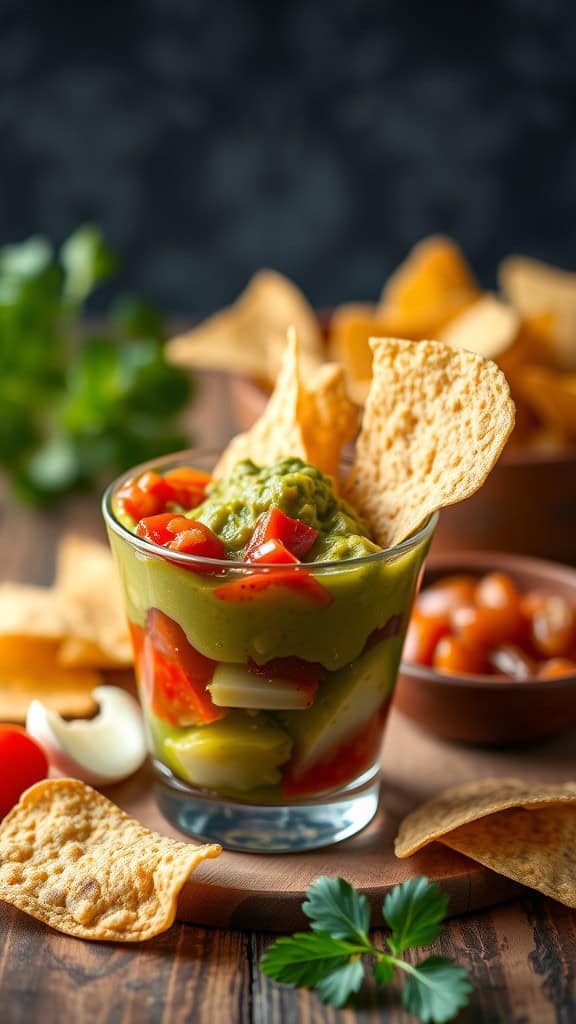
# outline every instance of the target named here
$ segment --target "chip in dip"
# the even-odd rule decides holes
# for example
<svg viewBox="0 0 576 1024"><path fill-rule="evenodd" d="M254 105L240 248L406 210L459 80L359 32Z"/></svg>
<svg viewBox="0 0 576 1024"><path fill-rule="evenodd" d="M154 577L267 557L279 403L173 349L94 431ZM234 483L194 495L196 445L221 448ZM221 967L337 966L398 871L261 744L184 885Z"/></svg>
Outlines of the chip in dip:
<svg viewBox="0 0 576 1024"><path fill-rule="evenodd" d="M371 792L350 829L355 832L376 810L378 755L409 612L439 506L466 496L479 486L497 457L513 423L513 407L503 375L492 363L438 344L377 339L374 378L351 475L342 487L339 471L343 446L356 424L337 369L303 382L296 333L289 332L282 367L267 409L251 430L234 439L213 468L197 453L133 473L111 488L105 503L107 526L124 584L140 688L153 756L165 783L194 802L208 833L242 848L277 849L321 845L338 837L346 787L368 784ZM289 833L260 828L250 808L264 804L292 807L321 794L332 803L332 815L322 823L309 808L291 816ZM227 824L207 799L208 794L233 802ZM397 448L406 415L412 425L399 458ZM407 509L404 518L392 513L397 506ZM399 361L403 379L393 368Z"/></svg>

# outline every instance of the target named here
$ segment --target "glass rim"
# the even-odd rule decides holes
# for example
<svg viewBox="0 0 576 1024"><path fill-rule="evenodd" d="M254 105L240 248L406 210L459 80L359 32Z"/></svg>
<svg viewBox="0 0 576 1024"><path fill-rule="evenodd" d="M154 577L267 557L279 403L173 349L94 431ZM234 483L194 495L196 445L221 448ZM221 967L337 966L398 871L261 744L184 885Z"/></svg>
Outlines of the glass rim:
<svg viewBox="0 0 576 1024"><path fill-rule="evenodd" d="M322 561L296 564L272 563L261 565L228 559L214 559L171 550L169 555L161 554L167 550L134 534L117 519L112 508L112 498L124 483L146 471L164 467L172 463L194 465L193 456L204 458L216 457L221 453L219 449L197 447L179 451L141 463L129 469L112 481L105 490L102 499L102 512L106 525L122 538L146 555L184 566L199 565L228 571L232 570L252 573L279 570L286 572L299 572L304 568L311 573L357 568L396 557L416 547L424 540L431 536L437 524L439 511L433 512L418 529L398 544L369 554L347 559ZM344 455L342 460L345 464L351 462L351 456Z"/></svg>

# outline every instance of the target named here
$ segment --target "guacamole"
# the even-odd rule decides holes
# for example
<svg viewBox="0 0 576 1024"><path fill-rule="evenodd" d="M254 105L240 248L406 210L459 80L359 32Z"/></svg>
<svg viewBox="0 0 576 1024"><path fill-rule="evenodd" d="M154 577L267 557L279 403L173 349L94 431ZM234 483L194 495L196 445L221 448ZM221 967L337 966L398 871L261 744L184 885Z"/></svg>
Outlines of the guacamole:
<svg viewBox="0 0 576 1024"><path fill-rule="evenodd" d="M205 524L224 542L228 556L233 559L240 559L260 516L273 507L317 530L318 536L312 548L302 560L308 562L348 559L368 555L381 549L371 540L368 524L345 502L335 495L331 479L317 469L298 458L278 458L270 466L259 467L249 460L239 462L230 474L210 485L206 501L186 514L191 518Z"/></svg>

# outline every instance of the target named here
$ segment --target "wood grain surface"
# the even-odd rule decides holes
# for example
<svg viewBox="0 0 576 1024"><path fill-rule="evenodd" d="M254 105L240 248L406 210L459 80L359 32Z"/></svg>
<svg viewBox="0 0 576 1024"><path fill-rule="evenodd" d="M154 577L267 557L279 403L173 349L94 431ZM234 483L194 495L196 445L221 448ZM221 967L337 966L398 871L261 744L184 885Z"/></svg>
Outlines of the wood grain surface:
<svg viewBox="0 0 576 1024"><path fill-rule="evenodd" d="M266 933L175 924L168 932L143 945L117 945L82 942L59 934L0 902L0 1024L224 1024L408 1024L412 1019L399 1006L397 990L378 991L368 984L348 1011L337 1011L323 1006L314 994L283 989L266 979L257 968L260 956L272 938ZM455 957L469 968L474 991L470 1006L460 1015L461 1024L576 1024L576 913L546 898L522 890L519 899L493 908L450 919L431 952ZM101 535L95 501L73 501L51 515L39 517L14 506L7 498L0 499L0 558L2 577L47 583L52 574L55 548L60 531L72 528ZM438 786L439 772L452 774L454 783L468 778L507 773L509 761L506 752L474 751L444 743L440 766L436 740L422 734L420 740L426 764L426 785L432 793ZM192 425L199 442L219 445L231 430L220 380L206 375ZM564 772L572 757L576 735L560 741L518 751L522 773L539 778L542 770ZM384 761L389 786L406 789L405 773L411 762L406 729L398 718L392 719Z"/></svg>

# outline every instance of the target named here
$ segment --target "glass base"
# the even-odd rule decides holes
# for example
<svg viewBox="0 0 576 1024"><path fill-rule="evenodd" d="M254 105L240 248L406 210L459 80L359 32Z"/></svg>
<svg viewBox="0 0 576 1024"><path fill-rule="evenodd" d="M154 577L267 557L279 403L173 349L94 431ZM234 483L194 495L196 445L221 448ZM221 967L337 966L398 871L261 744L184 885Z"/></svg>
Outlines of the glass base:
<svg viewBox="0 0 576 1024"><path fill-rule="evenodd" d="M380 782L377 766L347 788L326 796L287 805L257 805L216 797L188 786L173 776L162 766L155 762L157 781L155 792L160 809L168 821L183 832L200 839L220 843L225 849L263 854L269 853L300 852L338 843L358 833L368 825L377 811Z"/></svg>

